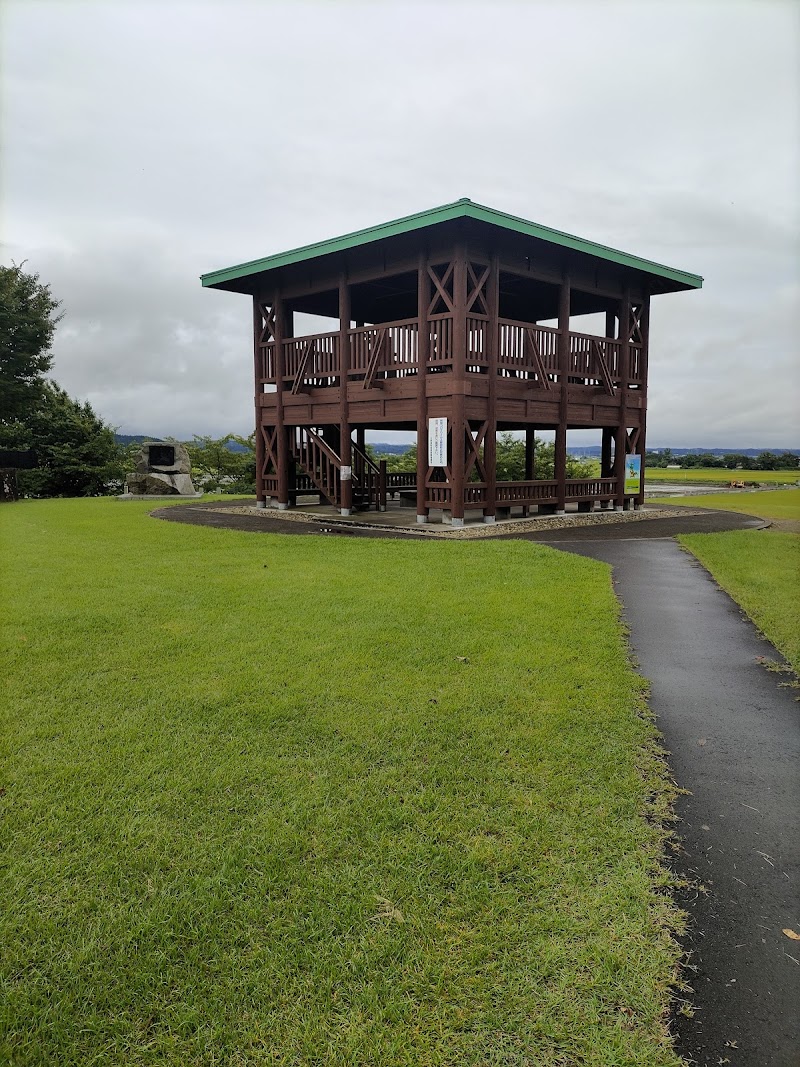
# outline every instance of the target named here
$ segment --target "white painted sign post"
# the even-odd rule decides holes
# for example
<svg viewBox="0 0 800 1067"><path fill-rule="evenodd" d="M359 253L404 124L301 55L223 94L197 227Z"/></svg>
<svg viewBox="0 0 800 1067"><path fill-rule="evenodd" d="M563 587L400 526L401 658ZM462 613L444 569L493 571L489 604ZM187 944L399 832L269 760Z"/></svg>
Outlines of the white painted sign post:
<svg viewBox="0 0 800 1067"><path fill-rule="evenodd" d="M428 466L433 467L447 467L447 417L443 418L429 418L428 423Z"/></svg>

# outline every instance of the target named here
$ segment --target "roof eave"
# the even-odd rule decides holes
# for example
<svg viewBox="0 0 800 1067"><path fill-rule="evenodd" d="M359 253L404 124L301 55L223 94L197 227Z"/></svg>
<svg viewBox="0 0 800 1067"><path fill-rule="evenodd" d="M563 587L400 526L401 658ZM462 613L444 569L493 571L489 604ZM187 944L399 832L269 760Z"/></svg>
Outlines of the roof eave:
<svg viewBox="0 0 800 1067"><path fill-rule="evenodd" d="M664 292L702 288L703 277L577 237L463 199L455 202L365 229L261 259L207 273L200 277L203 287L248 291L230 283L293 264L345 251L377 241L405 234L459 218L470 218L498 228L508 230L640 272L652 278L660 279L659 291ZM663 282L672 283L664 287Z"/></svg>

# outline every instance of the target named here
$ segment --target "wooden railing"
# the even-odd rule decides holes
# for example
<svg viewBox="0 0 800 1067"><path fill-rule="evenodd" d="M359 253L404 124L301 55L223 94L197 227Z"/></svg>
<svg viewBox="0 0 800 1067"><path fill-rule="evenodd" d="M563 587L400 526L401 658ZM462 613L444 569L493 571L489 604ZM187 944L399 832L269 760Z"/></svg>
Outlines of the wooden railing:
<svg viewBox="0 0 800 1067"><path fill-rule="evenodd" d="M349 377L366 379L371 385L375 378L404 377L412 371L416 373L418 365L418 319L410 319L389 323L360 327L349 331L350 355Z"/></svg>
<svg viewBox="0 0 800 1067"><path fill-rule="evenodd" d="M324 379L336 376L339 372L339 333L335 332L287 340L283 343L284 357L284 378L294 380L302 373L302 378L306 380Z"/></svg>
<svg viewBox="0 0 800 1067"><path fill-rule="evenodd" d="M385 490L380 466L373 461L366 452L361 450L354 441L351 446L352 452L353 500L354 506L366 506L378 509L385 506Z"/></svg>
<svg viewBox="0 0 800 1067"><path fill-rule="evenodd" d="M646 377L645 358L642 345L632 343L629 345L630 361L629 383L641 387Z"/></svg>
<svg viewBox="0 0 800 1067"><path fill-rule="evenodd" d="M341 498L340 459L330 447L313 429L305 427L294 427L290 435L291 450L295 459L302 467L320 493L327 498L332 505L338 506Z"/></svg>
<svg viewBox="0 0 800 1067"><path fill-rule="evenodd" d="M587 499L612 499L615 495L617 483L616 478L577 479L567 479L566 484L566 500L571 501L579 501Z"/></svg>
<svg viewBox="0 0 800 1067"><path fill-rule="evenodd" d="M426 490L426 507L438 509L450 507L452 496L451 486L447 483L443 482L426 482L425 488Z"/></svg>
<svg viewBox="0 0 800 1067"><path fill-rule="evenodd" d="M427 366L433 368L444 369L447 365L452 364L453 354L453 320L451 314L431 315L428 322L429 332L429 339L427 355Z"/></svg>
<svg viewBox="0 0 800 1067"><path fill-rule="evenodd" d="M489 322L488 317L469 315L466 321L466 362L468 371L481 372L482 368L488 366L489 358L488 354Z"/></svg>
<svg viewBox="0 0 800 1067"><path fill-rule="evenodd" d="M619 342L584 334L570 333L569 372L570 380L578 379L586 384L602 386L604 377L602 369L603 360L609 372L610 379L615 385L619 383L620 373L621 346Z"/></svg>
<svg viewBox="0 0 800 1067"><path fill-rule="evenodd" d="M392 473L387 473L387 487L390 492L405 489L416 489L417 483L417 476L416 472L394 472Z"/></svg>
<svg viewBox="0 0 800 1067"><path fill-rule="evenodd" d="M556 481L538 480L526 480L528 481L498 482L496 486L496 503L500 506L522 505L552 502L556 500L558 484Z"/></svg>
<svg viewBox="0 0 800 1067"><path fill-rule="evenodd" d="M449 313L430 316L426 338L420 338L417 318L349 329L349 379L363 380L368 387L388 378L401 378L418 373L421 349L428 372L449 369L453 361L453 316ZM497 340L497 366L500 377L536 382L546 390L560 379L558 352L559 329L516 320L499 319ZM340 375L340 333L333 332L283 341L284 379L296 392L308 387L332 385ZM618 340L570 331L568 377L571 383L616 390L625 376L622 361L623 344ZM489 366L490 328L488 316L467 315L465 360L468 372L485 374ZM634 389L642 388L646 377L645 357L641 343L628 344L628 383ZM259 346L259 377L261 386L275 382L275 343L268 342Z"/></svg>
<svg viewBox="0 0 800 1067"><path fill-rule="evenodd" d="M558 375L558 343L559 331L553 328L512 320L500 319L499 324L499 339L498 366L501 376L518 378L526 380L539 380L543 375L549 382L556 382Z"/></svg>
<svg viewBox="0 0 800 1067"><path fill-rule="evenodd" d="M486 482L470 482L464 485L464 502L466 507L484 506L488 499Z"/></svg>

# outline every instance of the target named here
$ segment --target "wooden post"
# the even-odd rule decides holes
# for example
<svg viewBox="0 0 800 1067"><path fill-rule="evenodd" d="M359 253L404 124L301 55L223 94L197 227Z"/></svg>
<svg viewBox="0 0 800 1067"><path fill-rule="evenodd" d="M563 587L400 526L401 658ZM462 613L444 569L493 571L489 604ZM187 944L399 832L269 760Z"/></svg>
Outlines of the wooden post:
<svg viewBox="0 0 800 1067"><path fill-rule="evenodd" d="M280 295L276 293L273 299L273 304L275 323L275 336L276 414L276 437L278 496L278 508L283 511L289 507L289 446L284 417L284 354L283 347L285 323L284 301Z"/></svg>
<svg viewBox="0 0 800 1067"><path fill-rule="evenodd" d="M379 463L378 496L378 510L382 512L386 512L387 490L387 461L383 458Z"/></svg>
<svg viewBox="0 0 800 1067"><path fill-rule="evenodd" d="M466 347L467 343L466 330L466 247L460 243L455 250L453 278L453 361L452 370L453 392L451 406L451 514L453 526L462 526L464 522L465 454L465 432Z"/></svg>
<svg viewBox="0 0 800 1067"><path fill-rule="evenodd" d="M626 288L620 304L619 325L620 353L620 399L619 424L616 431L615 442L614 472L617 480L615 503L617 510L624 510L625 500L624 486L625 468L625 460L627 452L627 407L630 372L630 334L631 330L630 291Z"/></svg>
<svg viewBox="0 0 800 1067"><path fill-rule="evenodd" d="M641 328L642 342L640 371L641 379L642 405L640 411L640 430L638 444L641 466L641 476L640 491L636 499L636 508L644 506L645 490L645 474L647 403L648 356L649 340L650 295L645 293L641 321Z"/></svg>
<svg viewBox="0 0 800 1067"><path fill-rule="evenodd" d="M611 477L613 473L612 464L612 448L613 430L608 427L603 427L602 432L601 455L601 478Z"/></svg>
<svg viewBox="0 0 800 1067"><path fill-rule="evenodd" d="M348 515L352 512L353 501L351 428L349 422L348 395L348 374L350 362L349 333L351 314L350 292L346 277L343 272L339 282L339 317L340 321L339 344L340 433L339 452L342 467L340 484L341 488L340 510L342 515Z"/></svg>
<svg viewBox="0 0 800 1067"><path fill-rule="evenodd" d="M614 437L614 430L609 427L602 427L601 449L600 472L601 478L608 478L612 477L614 472L612 454L612 444ZM601 509L607 509L609 505L609 501L603 500L600 504ZM610 505L613 507L613 500Z"/></svg>
<svg viewBox="0 0 800 1067"><path fill-rule="evenodd" d="M428 467L427 386L427 365L429 353L429 328L427 318L430 295L430 284L427 271L427 257L423 252L418 259L418 363L417 386L417 479L416 508L417 522L421 524L427 523L428 517L426 481Z"/></svg>
<svg viewBox="0 0 800 1067"><path fill-rule="evenodd" d="M524 476L525 480L533 480L535 476L535 438L536 426L525 426L525 459ZM522 513L523 517L527 517L530 513L530 505L525 505L522 509Z"/></svg>
<svg viewBox="0 0 800 1067"><path fill-rule="evenodd" d="M559 354L559 377L561 389L559 415L559 424L556 430L554 458L554 476L557 483L557 498L556 511L563 514L565 510L566 484L566 462L568 403L568 382L570 358L570 338L569 334L570 316L570 279L565 274L560 288L558 321L559 325L558 350Z"/></svg>
<svg viewBox="0 0 800 1067"><path fill-rule="evenodd" d="M525 480L533 480L535 476L535 438L536 426L528 426L525 430Z"/></svg>
<svg viewBox="0 0 800 1067"><path fill-rule="evenodd" d="M263 393L262 374L262 363L260 346L263 323L259 297L254 295L253 300L254 369L255 442L256 460L256 506L263 509L266 505L266 495L264 481L265 447L262 429L262 412L260 404L260 398Z"/></svg>
<svg viewBox="0 0 800 1067"><path fill-rule="evenodd" d="M484 463L486 471L486 505L484 509L484 523L493 523L496 518L496 486L497 482L496 461L497 418L496 407L497 367L499 340L499 256L493 255L490 262L490 271L487 281L487 305L488 321L487 325L488 369L488 424L484 442Z"/></svg>

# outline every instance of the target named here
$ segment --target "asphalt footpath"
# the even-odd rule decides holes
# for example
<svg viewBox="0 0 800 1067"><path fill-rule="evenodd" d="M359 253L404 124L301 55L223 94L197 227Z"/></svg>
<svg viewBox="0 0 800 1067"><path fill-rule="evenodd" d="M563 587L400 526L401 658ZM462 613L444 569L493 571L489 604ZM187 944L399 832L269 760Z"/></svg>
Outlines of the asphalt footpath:
<svg viewBox="0 0 800 1067"><path fill-rule="evenodd" d="M688 886L678 899L691 918L686 947L693 1016L677 1012L672 1020L678 1050L691 1064L740 1067L797 1067L800 1063L800 944L782 931L800 932L800 905L798 847L800 840L800 710L795 689L780 685L789 676L766 669L764 662L782 662L782 658L694 558L670 538L623 536L599 539L595 537L547 538L554 547L609 563L631 633L630 640L641 673L651 681L651 706L664 739L676 783L688 791L676 802L682 848L672 866Z"/></svg>

